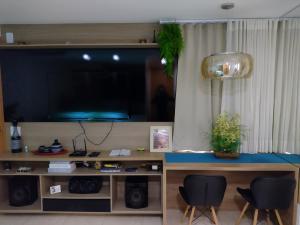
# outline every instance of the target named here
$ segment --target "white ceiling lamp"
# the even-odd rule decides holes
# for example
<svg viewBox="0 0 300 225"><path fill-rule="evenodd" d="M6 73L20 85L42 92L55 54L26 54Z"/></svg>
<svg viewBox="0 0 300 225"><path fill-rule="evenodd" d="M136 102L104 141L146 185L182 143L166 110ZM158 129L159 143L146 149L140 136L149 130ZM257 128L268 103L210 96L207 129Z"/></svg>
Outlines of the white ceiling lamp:
<svg viewBox="0 0 300 225"><path fill-rule="evenodd" d="M228 79L234 79L247 78L251 76L253 68L253 60L252 56L246 53L238 52L226 52L214 54L203 59L201 67L202 77L205 79L217 79L221 80Z"/></svg>

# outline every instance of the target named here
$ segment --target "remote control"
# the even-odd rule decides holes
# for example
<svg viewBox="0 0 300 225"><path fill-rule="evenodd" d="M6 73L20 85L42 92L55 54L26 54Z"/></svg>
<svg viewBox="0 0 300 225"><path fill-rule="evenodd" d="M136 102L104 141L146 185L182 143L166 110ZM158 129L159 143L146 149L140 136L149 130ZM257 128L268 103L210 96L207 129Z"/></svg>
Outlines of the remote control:
<svg viewBox="0 0 300 225"><path fill-rule="evenodd" d="M91 154L90 152L88 156L91 157L95 157L99 156L100 152L91 152Z"/></svg>

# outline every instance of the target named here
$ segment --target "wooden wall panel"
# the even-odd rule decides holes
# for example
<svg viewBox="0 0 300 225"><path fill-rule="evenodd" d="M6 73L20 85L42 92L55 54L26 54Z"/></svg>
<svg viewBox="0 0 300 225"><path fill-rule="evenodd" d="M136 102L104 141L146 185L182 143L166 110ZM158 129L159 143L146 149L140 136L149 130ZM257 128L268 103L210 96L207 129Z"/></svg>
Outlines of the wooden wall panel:
<svg viewBox="0 0 300 225"><path fill-rule="evenodd" d="M0 69L0 152L5 151L6 147L6 143L5 139L6 133L4 122L4 118L3 101L2 87L1 70L1 66Z"/></svg>
<svg viewBox="0 0 300 225"><path fill-rule="evenodd" d="M36 149L41 145L51 145L54 139L58 138L63 145L68 149L72 150L72 139L77 135L81 133L82 131L78 123L68 122L46 122L42 123L36 122L34 123L19 123L22 129L22 137L24 145L28 145L31 150ZM104 143L100 146L95 146L87 142L87 146L88 150L104 150L125 148L134 149L138 147L144 147L149 150L150 138L150 126L161 125L171 125L174 123L168 122L123 122L119 123L114 123L112 131L110 135ZM110 129L111 123L88 122L83 124L90 139L91 139L95 142L100 142ZM12 123L6 123L6 143L10 144L9 134L9 128Z"/></svg>
<svg viewBox="0 0 300 225"><path fill-rule="evenodd" d="M1 31L3 35L7 32L13 32L14 34L15 42L25 42L28 44L58 44L71 43L75 44L82 43L138 43L139 39L145 39L152 43L153 37L153 31L158 29L159 24L153 23L124 23L122 24L60 24L38 25L2 25Z"/></svg>

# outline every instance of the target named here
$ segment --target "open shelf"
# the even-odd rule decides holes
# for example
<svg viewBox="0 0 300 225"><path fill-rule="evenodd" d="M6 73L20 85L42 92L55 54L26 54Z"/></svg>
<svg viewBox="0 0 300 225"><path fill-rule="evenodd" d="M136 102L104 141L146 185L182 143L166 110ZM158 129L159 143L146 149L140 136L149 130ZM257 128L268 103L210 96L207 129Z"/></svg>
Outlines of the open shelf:
<svg viewBox="0 0 300 225"><path fill-rule="evenodd" d="M110 199L110 186L108 185L103 185L99 193L89 194L79 194L69 193L68 188L66 185L62 186L62 192L60 193L54 194L50 194L49 191L41 198L56 199Z"/></svg>
<svg viewBox="0 0 300 225"><path fill-rule="evenodd" d="M42 212L41 205L41 201L42 200L38 199L31 205L18 207L10 206L8 201L4 201L0 203L0 212L3 213L37 213Z"/></svg>
<svg viewBox="0 0 300 225"><path fill-rule="evenodd" d="M108 157L106 152L102 154L103 159L93 159L89 162L97 161L102 162L120 162L122 166L121 172L102 172L93 168L78 168L70 173L48 173L48 169L49 161L58 160L58 158L44 158L33 155L20 154L19 156L10 154L6 157L0 157L0 161L7 161L11 162L11 171L6 171L0 168L0 213L46 213L103 214L143 214L162 215L162 187L163 171L148 171L149 164L156 163L162 164L161 155L154 155L151 153L137 153L133 152L131 157L123 158L116 158ZM9 179L20 176L35 176L39 179L38 186L38 199L31 205L20 207L14 207L9 205ZM138 176L144 176L148 177L148 206L140 209L127 208L125 204L125 191L126 177L134 177L135 180L139 180ZM88 194L69 193L69 180L77 176L102 178L102 187L98 193ZM21 166L27 166L33 168L31 172L25 173L20 173L16 170ZM50 194L50 187L56 185L61 185L61 193ZM127 172L124 168L138 168L136 172ZM66 158L63 157L59 160L69 159L67 161L83 161L85 160Z"/></svg>
<svg viewBox="0 0 300 225"><path fill-rule="evenodd" d="M42 211L40 193L40 188L39 181L38 179L37 186L37 192L38 196L36 201L33 204L25 206L21 206L17 207L15 206L11 206L9 203L9 180L12 176L11 177L7 176L0 176L0 185L1 189L0 196L0 213L38 213Z"/></svg>
<svg viewBox="0 0 300 225"><path fill-rule="evenodd" d="M128 208L125 206L125 202L124 199L118 199L114 204L112 208L112 213L121 214L161 214L162 212L161 203L161 199L159 199L149 198L148 203L148 207L139 209L134 209Z"/></svg>
<svg viewBox="0 0 300 225"><path fill-rule="evenodd" d="M40 175L47 176L108 176L112 175L129 176L161 176L163 172L159 171L147 171L144 169L140 168L135 172L126 172L125 169L122 169L121 172L100 172L99 170L88 168L78 168L72 172L70 173L48 173L47 168L33 168L33 171L24 173L16 172L17 168L14 168L10 171L0 170L0 175L7 176L36 176Z"/></svg>

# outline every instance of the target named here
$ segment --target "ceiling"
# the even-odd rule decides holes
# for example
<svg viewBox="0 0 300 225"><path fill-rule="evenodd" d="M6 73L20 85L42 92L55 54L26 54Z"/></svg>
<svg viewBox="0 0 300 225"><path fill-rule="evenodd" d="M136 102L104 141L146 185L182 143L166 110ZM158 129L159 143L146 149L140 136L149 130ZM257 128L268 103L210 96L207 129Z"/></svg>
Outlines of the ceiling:
<svg viewBox="0 0 300 225"><path fill-rule="evenodd" d="M175 19L179 20L196 19L213 19L236 18L254 18L277 17L282 16L300 4L300 0L150 0L61 0L0 0L0 24L27 24L62 23L103 23L136 22L140 23L145 22L157 22L162 19ZM234 9L225 11L220 9L220 5L225 2L234 2L236 6ZM300 17L300 6L286 16Z"/></svg>

